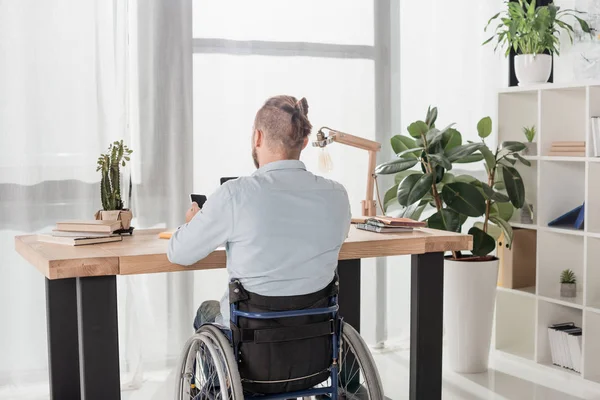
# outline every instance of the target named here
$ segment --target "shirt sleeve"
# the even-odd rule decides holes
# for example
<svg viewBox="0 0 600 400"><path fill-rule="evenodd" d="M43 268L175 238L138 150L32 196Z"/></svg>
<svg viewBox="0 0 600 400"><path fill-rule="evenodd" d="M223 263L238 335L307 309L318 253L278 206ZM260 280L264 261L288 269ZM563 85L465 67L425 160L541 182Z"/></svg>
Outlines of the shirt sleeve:
<svg viewBox="0 0 600 400"><path fill-rule="evenodd" d="M181 226L172 236L169 243L167 255L170 262L179 265L190 266L203 259L219 247L223 245L231 238L233 229L233 206L232 198L228 185L223 185L206 201L201 211L188 223Z"/></svg>

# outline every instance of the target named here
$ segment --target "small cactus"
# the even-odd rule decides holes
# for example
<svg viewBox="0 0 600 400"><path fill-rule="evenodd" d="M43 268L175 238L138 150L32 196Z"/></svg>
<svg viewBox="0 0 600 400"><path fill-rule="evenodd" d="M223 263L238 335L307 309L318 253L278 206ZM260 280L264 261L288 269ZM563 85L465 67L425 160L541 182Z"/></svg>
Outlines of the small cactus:
<svg viewBox="0 0 600 400"><path fill-rule="evenodd" d="M576 277L574 272L570 269L565 269L567 270L563 270L560 277L561 283L568 284L572 284L576 283Z"/></svg>
<svg viewBox="0 0 600 400"><path fill-rule="evenodd" d="M130 161L130 156L133 151L128 148L121 140L110 144L106 154L101 154L97 161L97 172L101 171L101 200L104 211L115 210L119 210L123 209L123 203L121 198L120 181L120 166L126 167L126 161Z"/></svg>

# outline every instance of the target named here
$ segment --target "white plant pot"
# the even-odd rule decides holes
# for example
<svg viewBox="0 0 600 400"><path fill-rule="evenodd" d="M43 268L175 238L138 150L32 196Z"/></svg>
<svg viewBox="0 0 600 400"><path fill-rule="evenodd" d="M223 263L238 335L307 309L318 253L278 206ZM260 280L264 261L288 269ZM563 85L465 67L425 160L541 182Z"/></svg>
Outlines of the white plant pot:
<svg viewBox="0 0 600 400"><path fill-rule="evenodd" d="M498 274L499 260L477 262L446 260L444 267L444 320L449 366L453 371L460 373L479 373L487 371L488 365Z"/></svg>
<svg viewBox="0 0 600 400"><path fill-rule="evenodd" d="M542 83L546 83L550 76L552 68L552 56L545 54L537 54L535 55L529 54L515 56L514 63L515 73L520 86L523 86Z"/></svg>

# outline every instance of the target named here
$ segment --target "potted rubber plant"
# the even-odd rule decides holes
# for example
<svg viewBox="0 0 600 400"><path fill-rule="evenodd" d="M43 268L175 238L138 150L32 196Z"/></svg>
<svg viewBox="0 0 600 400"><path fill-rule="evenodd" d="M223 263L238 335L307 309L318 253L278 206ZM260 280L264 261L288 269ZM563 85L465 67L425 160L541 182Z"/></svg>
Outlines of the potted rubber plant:
<svg viewBox="0 0 600 400"><path fill-rule="evenodd" d="M576 297L576 277L574 272L570 269L566 269L561 272L560 278L561 285L560 290L560 297L566 297L571 298Z"/></svg>
<svg viewBox="0 0 600 400"><path fill-rule="evenodd" d="M525 191L522 178L515 166L517 162L530 165L519 153L526 147L522 142L506 142L503 147L492 151L484 141L492 133L492 120L488 117L481 119L477 125L477 131L481 141L462 143L462 136L452 125L440 130L435 127L437 108L429 109L425 121L417 121L408 127L409 136L399 135L393 137L390 141L398 159L379 165L376 170L377 174L396 174L396 184L386 193L385 202L388 208L395 203L400 206L395 215L425 220L429 228L460 232L469 217L480 219L467 232L473 236L473 249L470 255L455 251L445 259L445 286L444 290L445 318L445 330L448 343L450 367L457 372L468 373L484 372L487 368L498 270L498 260L492 253L500 236L504 234L509 247L512 243L513 232L509 223L515 208L520 208L524 205ZM468 174L455 175L450 172L456 163L478 162L484 160L487 178L485 183Z"/></svg>
<svg viewBox="0 0 600 400"><path fill-rule="evenodd" d="M124 208L121 192L121 167L125 167L133 152L122 140L111 143L106 153L100 155L97 161L97 172L101 172L101 180L100 184L101 196L101 200L103 209L98 211L95 216L97 220L121 220L121 225L123 230L129 230L133 216L131 209Z"/></svg>
<svg viewBox="0 0 600 400"><path fill-rule="evenodd" d="M536 0L519 0L517 1L506 1L506 10L502 11L491 17L485 29L487 31L491 24L495 24L494 35L485 41L484 45L496 40L495 51L499 47L504 47L506 57L513 49L516 54L514 63L515 73L520 86L547 82L550 76L552 68L552 54L560 55L560 32L566 32L572 44L574 30L573 25L566 21L570 19L576 21L583 32L591 34L591 29L587 21L578 16L584 13L570 9L561 9L553 3L542 6L536 6Z"/></svg>

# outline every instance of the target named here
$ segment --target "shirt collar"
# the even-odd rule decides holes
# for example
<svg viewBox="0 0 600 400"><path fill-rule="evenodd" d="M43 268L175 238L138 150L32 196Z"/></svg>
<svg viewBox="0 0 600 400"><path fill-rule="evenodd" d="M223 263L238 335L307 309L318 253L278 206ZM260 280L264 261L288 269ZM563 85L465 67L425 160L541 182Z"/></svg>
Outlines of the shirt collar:
<svg viewBox="0 0 600 400"><path fill-rule="evenodd" d="M306 166L302 161L296 160L282 160L273 162L267 164L258 169L253 175L266 173L271 171L280 170L297 169L306 170Z"/></svg>

